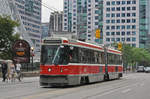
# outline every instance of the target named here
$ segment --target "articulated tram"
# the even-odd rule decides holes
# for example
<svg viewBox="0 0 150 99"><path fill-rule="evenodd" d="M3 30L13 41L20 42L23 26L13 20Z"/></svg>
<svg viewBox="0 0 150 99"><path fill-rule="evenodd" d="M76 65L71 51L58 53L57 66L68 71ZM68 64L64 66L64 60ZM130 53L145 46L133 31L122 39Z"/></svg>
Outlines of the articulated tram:
<svg viewBox="0 0 150 99"><path fill-rule="evenodd" d="M123 70L122 61L122 55L120 51L93 44L88 43L76 40L73 40L65 38L45 38L42 43L41 50L41 55L40 76L40 85L45 87L50 86L55 86L76 85L95 82L106 80L115 79L122 77Z"/></svg>

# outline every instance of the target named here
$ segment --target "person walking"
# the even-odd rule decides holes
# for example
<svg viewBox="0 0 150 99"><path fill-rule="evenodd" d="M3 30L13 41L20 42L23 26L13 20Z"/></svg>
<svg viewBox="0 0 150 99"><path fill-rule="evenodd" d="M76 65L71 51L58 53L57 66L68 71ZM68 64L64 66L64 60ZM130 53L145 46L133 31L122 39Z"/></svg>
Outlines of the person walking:
<svg viewBox="0 0 150 99"><path fill-rule="evenodd" d="M6 78L7 71L8 67L6 62L4 61L3 60L2 67L2 74L3 80L1 81L5 82Z"/></svg>
<svg viewBox="0 0 150 99"><path fill-rule="evenodd" d="M16 71L18 76L18 80L21 81L20 76L21 78L21 65L22 64L18 63L16 65Z"/></svg>

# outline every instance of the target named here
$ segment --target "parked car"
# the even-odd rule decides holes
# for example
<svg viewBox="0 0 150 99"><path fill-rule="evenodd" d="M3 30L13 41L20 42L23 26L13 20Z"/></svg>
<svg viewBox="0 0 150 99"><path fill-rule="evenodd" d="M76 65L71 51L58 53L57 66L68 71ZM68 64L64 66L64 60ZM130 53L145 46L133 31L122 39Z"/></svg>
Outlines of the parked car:
<svg viewBox="0 0 150 99"><path fill-rule="evenodd" d="M145 67L145 71L146 73L150 73L150 67Z"/></svg>
<svg viewBox="0 0 150 99"><path fill-rule="evenodd" d="M144 66L138 66L137 68L137 72L144 72L145 70Z"/></svg>

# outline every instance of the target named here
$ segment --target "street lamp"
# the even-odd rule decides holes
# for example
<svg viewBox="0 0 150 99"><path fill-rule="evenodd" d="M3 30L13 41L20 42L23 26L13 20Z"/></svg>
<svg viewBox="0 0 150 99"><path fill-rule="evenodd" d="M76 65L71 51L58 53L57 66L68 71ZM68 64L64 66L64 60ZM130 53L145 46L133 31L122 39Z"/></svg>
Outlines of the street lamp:
<svg viewBox="0 0 150 99"><path fill-rule="evenodd" d="M31 51L32 63L32 72L33 70L33 59L34 53L33 53L34 51L34 47L31 47Z"/></svg>

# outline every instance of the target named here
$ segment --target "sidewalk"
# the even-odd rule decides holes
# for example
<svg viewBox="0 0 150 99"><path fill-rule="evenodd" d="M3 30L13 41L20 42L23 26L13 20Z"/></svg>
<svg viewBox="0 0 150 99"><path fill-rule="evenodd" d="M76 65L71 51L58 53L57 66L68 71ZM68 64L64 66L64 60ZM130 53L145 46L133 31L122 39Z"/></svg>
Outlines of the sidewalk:
<svg viewBox="0 0 150 99"><path fill-rule="evenodd" d="M2 82L2 78L0 78L0 85L7 84L11 84L24 83L30 83L39 81L39 77L24 77L20 83L17 78L15 81L16 82L7 81L9 82L5 81L7 82Z"/></svg>
<svg viewBox="0 0 150 99"><path fill-rule="evenodd" d="M30 71L26 72L22 72L24 77L38 77L39 75L39 71ZM0 73L0 79L2 76L1 71Z"/></svg>

